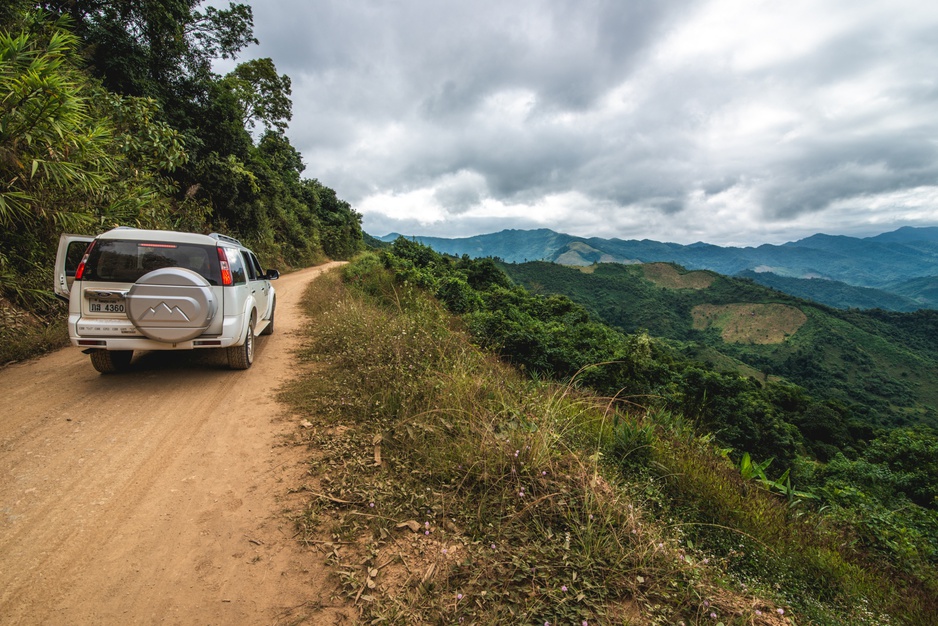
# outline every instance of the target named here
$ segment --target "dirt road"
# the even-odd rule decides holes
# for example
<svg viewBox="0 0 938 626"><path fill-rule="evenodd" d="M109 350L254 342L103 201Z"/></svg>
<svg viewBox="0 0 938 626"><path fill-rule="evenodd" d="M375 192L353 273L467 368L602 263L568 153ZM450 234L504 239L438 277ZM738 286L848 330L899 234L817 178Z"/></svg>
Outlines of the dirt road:
<svg viewBox="0 0 938 626"><path fill-rule="evenodd" d="M136 358L128 373L101 377L77 348L64 349L40 359L0 369L3 408L0 417L0 624L204 624L351 623L351 615L329 598L333 590L319 554L299 547L283 511L297 504L287 496L287 489L301 482L303 450L283 444L285 435L296 428L274 396L274 390L291 374L300 316L295 307L307 282L329 265L285 275L276 283L278 302L275 334L258 338L255 366L242 372L228 370L223 356L204 351L189 353L146 353Z"/></svg>

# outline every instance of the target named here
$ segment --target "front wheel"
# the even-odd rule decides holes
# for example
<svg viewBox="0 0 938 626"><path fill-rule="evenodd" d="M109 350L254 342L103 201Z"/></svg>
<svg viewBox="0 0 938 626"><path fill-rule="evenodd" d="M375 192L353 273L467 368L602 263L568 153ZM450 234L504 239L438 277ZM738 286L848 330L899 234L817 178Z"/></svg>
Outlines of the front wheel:
<svg viewBox="0 0 938 626"><path fill-rule="evenodd" d="M127 368L132 360L133 350L121 350L117 351L99 350L95 350L90 353L91 362L94 368L99 372L103 374L111 374L119 372Z"/></svg>
<svg viewBox="0 0 938 626"><path fill-rule="evenodd" d="M245 370L251 367L254 357L255 340L254 329L254 322L252 321L249 325L244 343L238 346L231 346L226 349L229 367L236 370Z"/></svg>

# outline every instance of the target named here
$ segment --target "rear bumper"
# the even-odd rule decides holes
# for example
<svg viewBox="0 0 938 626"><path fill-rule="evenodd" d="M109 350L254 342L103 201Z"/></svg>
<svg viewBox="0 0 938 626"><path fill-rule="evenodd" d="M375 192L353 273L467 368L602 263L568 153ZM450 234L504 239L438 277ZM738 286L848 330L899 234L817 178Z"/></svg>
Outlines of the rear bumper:
<svg viewBox="0 0 938 626"><path fill-rule="evenodd" d="M214 337L201 337L183 342L173 343L164 343L148 339L110 338L79 338L71 337L72 345L83 348L94 348L114 351L119 350L151 351L162 350L189 350L203 348L223 348L238 344L236 340L230 338L226 339Z"/></svg>
<svg viewBox="0 0 938 626"><path fill-rule="evenodd" d="M142 351L171 350L189 350L203 348L223 348L242 344L245 336L243 329L243 316L225 318L223 332L219 335L202 335L190 340L173 343L161 342L148 338L137 330L128 319L89 318L74 314L69 316L68 328L70 340L73 346L84 348L93 348L109 350L138 350Z"/></svg>

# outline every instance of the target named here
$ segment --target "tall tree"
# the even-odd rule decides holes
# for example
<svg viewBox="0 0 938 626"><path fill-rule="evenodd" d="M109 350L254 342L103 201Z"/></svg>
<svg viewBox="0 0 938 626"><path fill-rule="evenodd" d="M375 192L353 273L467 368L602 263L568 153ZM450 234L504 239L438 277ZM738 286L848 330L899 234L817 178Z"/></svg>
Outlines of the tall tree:
<svg viewBox="0 0 938 626"><path fill-rule="evenodd" d="M223 84L231 90L239 102L242 113L242 121L245 128L253 129L258 122L268 129L284 132L292 116L291 81L288 75L278 75L273 61L269 58L251 60L240 64L224 78Z"/></svg>
<svg viewBox="0 0 938 626"><path fill-rule="evenodd" d="M92 71L101 78L108 89L124 94L156 97L165 105L183 95L195 84L202 82L210 73L212 60L218 58L233 58L246 46L257 41L253 35L253 16L249 5L231 3L224 11L209 6L204 12L196 10L200 0L41 0L36 4L56 16L68 16L73 22L76 34L83 40L88 50Z"/></svg>

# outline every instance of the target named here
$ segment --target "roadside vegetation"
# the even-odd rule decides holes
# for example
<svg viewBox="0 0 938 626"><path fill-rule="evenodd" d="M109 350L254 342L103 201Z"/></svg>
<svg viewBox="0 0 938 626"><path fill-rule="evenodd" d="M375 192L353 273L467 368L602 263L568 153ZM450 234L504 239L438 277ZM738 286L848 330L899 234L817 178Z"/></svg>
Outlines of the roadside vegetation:
<svg viewBox="0 0 938 626"><path fill-rule="evenodd" d="M296 521L303 540L327 551L347 597L370 623L664 624L932 624L938 613L936 575L935 457L937 438L928 430L899 429L872 441L861 454L821 461L807 453L800 430L791 428L794 452L782 461L724 443L726 425L713 422L741 413L756 426L773 417L765 404L761 414L746 406L766 402L763 388L744 381L736 386L715 386L720 402L695 404L688 384L700 377L727 382L730 375L693 371L666 347L646 335L624 335L593 320L585 310L562 296L535 296L513 285L491 260L454 259L400 238L391 248L369 255L309 286L310 339L302 354L310 369L283 392L306 423L311 454L308 510ZM791 467L812 480L793 484ZM782 388L802 399L807 394L789 385Z"/></svg>

